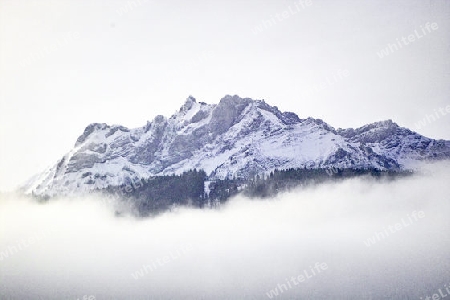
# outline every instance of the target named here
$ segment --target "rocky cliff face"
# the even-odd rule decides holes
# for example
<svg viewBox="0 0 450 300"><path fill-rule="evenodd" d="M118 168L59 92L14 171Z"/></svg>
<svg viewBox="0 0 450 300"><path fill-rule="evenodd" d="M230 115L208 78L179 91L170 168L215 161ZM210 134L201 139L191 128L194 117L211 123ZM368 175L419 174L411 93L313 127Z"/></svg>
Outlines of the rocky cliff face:
<svg viewBox="0 0 450 300"><path fill-rule="evenodd" d="M319 119L300 119L296 114L289 112L280 112L277 107L271 106L262 101L226 95L217 105L198 102L192 97L188 98L178 112L169 118L159 115L142 127L131 129L120 126L94 123L88 126L76 142L75 147L52 167L31 180L26 187L26 192L44 196L51 196L84 193L96 189L102 189L112 185L120 185L134 178L146 178L157 175L179 174L192 168L203 169L211 179L233 176L245 178L276 169L304 167L311 168L353 168L404 169L415 161L427 159L450 159L450 141L429 139L400 126L390 120L374 123L355 129L335 129Z"/></svg>

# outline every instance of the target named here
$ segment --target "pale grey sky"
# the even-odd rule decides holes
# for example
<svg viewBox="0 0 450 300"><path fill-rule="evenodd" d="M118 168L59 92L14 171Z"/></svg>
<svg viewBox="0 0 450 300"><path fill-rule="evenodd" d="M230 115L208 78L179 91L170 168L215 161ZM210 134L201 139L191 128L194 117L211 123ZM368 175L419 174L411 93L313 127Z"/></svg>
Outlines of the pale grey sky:
<svg viewBox="0 0 450 300"><path fill-rule="evenodd" d="M235 0L227 1L65 0L0 0L0 190L10 189L55 162L73 146L77 138L89 123L102 122L133 127L141 126L158 114L169 116L181 106L187 96L192 95L199 101L216 104L226 93L263 100L285 111L293 111L303 118L310 116L323 119L334 127L356 127L375 121L389 119L429 137L450 139L450 113L441 114L450 103L450 37L450 1L333 1ZM439 115L437 119L417 128L416 124L430 114ZM412 41L401 41L411 35ZM388 55L380 57L383 48Z"/></svg>

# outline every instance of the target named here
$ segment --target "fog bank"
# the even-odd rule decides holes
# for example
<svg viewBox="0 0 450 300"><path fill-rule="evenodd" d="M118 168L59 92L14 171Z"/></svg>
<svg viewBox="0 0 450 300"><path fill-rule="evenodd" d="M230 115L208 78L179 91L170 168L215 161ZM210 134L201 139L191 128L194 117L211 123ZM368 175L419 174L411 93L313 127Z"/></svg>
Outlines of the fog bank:
<svg viewBox="0 0 450 300"><path fill-rule="evenodd" d="M181 209L148 219L136 219L129 216L115 217L112 205L103 199L61 199L40 204L23 197L9 194L0 196L0 299L83 299L165 299L323 299L406 299L430 296L450 286L450 230L449 162L426 166L418 175L387 182L358 177L338 183L332 183L282 194L271 200L251 200L241 197L234 198L217 210ZM324 264L328 267L322 270L317 264Z"/></svg>

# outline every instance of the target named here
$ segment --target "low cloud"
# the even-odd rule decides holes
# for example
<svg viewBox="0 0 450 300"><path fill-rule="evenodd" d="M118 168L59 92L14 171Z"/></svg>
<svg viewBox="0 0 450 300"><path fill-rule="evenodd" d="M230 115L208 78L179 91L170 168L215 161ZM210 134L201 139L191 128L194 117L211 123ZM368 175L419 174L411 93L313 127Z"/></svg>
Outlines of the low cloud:
<svg viewBox="0 0 450 300"><path fill-rule="evenodd" d="M366 178L357 178L284 193L271 200L252 200L241 197L233 198L219 209L179 209L154 218L138 219L126 215L116 216L113 203L100 198L60 199L41 204L17 195L0 195L0 299L83 299L84 296L99 299L269 299L267 293L281 286L290 284L292 276L308 273L312 277L271 296L280 299L346 299L415 298L426 297L450 282L450 237L447 232L450 227L449 162L425 166L417 175L392 181L377 181ZM367 247L367 240L403 220L409 223ZM326 270L316 275L311 275L318 263L326 265ZM408 220L414 211L423 213L420 218ZM144 271L146 265L148 270L137 279L136 271Z"/></svg>

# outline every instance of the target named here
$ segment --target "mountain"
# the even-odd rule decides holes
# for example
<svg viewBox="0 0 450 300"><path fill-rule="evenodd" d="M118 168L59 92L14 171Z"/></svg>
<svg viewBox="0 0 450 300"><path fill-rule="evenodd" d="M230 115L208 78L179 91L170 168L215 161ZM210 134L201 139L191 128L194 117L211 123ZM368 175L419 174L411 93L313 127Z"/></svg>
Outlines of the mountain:
<svg viewBox="0 0 450 300"><path fill-rule="evenodd" d="M198 102L190 95L177 113L168 118L159 115L142 127L131 129L121 126L96 123L90 124L76 142L74 148L49 169L30 180L25 187L26 193L41 196L73 195L124 184L134 179L161 175L180 174L191 169L204 170L209 180L229 178L248 178L277 169L302 168L345 168L391 170L403 170L420 160L450 158L450 141L429 139L399 125L390 120L374 123L355 129L335 129L321 120L312 118L302 119L292 112L280 112L276 106L271 106L263 101L227 95L217 104Z"/></svg>

